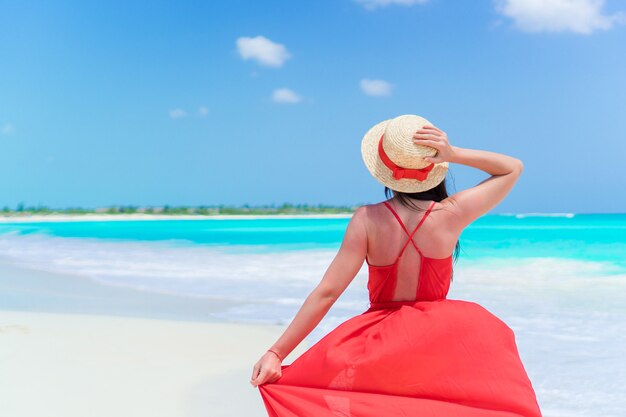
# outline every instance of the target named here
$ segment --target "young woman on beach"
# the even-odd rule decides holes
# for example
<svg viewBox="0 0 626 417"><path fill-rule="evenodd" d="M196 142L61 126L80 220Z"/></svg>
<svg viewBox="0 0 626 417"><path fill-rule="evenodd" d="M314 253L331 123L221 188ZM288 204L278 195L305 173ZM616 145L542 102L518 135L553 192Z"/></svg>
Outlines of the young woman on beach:
<svg viewBox="0 0 626 417"><path fill-rule="evenodd" d="M270 417L335 416L368 417L373 416L541 417L534 390L519 356L513 331L501 320L477 303L446 298L453 275L453 263L458 257L460 235L465 227L495 207L510 192L523 170L522 162L514 157L487 151L460 148L450 144L446 134L421 116L403 115L377 124L366 133L361 144L363 159L371 174L385 186L387 201L358 207L350 220L341 247L320 282L310 294L286 330L253 367L251 384L258 388ZM365 260L368 266L369 309L343 322L287 366L281 362L317 325L360 270ZM448 196L445 179L449 163L463 164L485 171L490 177L473 187Z"/></svg>

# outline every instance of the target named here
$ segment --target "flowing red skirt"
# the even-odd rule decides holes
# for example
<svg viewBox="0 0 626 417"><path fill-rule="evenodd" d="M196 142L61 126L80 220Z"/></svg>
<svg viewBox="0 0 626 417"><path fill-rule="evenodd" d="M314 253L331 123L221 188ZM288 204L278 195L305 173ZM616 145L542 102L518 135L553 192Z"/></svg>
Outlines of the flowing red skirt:
<svg viewBox="0 0 626 417"><path fill-rule="evenodd" d="M382 308L373 308L344 322L327 334L289 365L283 365L281 379L258 386L269 417L321 417L330 416L363 417L413 416L426 417L541 417L540 411L533 388L519 356L513 331L501 320L478 304L460 300L443 299L435 301L419 301Z"/></svg>

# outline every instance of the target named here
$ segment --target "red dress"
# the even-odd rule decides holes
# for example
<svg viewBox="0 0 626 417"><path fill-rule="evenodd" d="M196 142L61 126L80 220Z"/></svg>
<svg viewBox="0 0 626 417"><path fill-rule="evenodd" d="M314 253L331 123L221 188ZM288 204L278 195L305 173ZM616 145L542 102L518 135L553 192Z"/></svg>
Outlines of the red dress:
<svg viewBox="0 0 626 417"><path fill-rule="evenodd" d="M451 280L452 258L429 258L424 256L413 240L413 236L432 209L432 203L413 232L409 232L396 212L385 202L409 237L394 263L383 266L371 265L366 257L369 270L368 286L370 306L366 311L343 322L288 365L282 365L282 376L276 382L259 385L259 391L270 417L323 417L330 416L353 417L541 417L540 411L533 388L518 354L514 333L505 323L481 306L473 302L446 299ZM420 255L420 267L415 301L393 301L399 259L410 242Z"/></svg>

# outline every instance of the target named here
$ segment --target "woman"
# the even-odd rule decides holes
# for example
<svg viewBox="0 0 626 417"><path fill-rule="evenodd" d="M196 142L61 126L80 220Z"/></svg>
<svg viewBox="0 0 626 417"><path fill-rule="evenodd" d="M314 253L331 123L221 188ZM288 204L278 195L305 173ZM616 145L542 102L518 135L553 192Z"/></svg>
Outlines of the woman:
<svg viewBox="0 0 626 417"><path fill-rule="evenodd" d="M513 416L536 417L541 415L533 388L519 356L513 331L501 320L476 303L446 298L452 276L452 263L458 256L458 238L465 227L497 205L510 192L523 170L521 160L501 154L452 146L444 132L419 116L405 115L376 124L363 138L361 149L364 161L371 174L385 186L386 193L393 189L393 197L381 203L359 207L350 220L340 249L320 282L308 297L286 330L254 366L251 384L258 387L270 417L305 416L427 416L462 417ZM289 365L282 365L282 361L317 325L359 271L366 260L369 270L368 284L370 308L340 324ZM450 196L446 193L445 178L449 163L463 164L486 171L491 177L473 187Z"/></svg>

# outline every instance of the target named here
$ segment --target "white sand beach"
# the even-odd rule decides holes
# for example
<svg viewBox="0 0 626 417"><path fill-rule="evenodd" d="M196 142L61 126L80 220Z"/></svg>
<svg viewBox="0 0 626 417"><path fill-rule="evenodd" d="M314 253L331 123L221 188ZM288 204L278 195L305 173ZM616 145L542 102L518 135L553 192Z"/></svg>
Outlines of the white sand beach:
<svg viewBox="0 0 626 417"><path fill-rule="evenodd" d="M90 315L7 311L0 311L0 402L3 416L20 417L45 416L49 417L122 416L177 417L264 416L264 407L256 388L249 384L253 364L283 331L282 326L190 322ZM283 363L288 363L305 349L301 344Z"/></svg>
<svg viewBox="0 0 626 417"><path fill-rule="evenodd" d="M253 365L284 331L285 325L220 322L212 318L212 314L235 304L216 298L189 298L105 285L84 277L25 268L0 258L0 417L97 417L101 416L192 417L261 417L266 416L259 392L249 382ZM287 365L307 348L306 340L282 362Z"/></svg>

